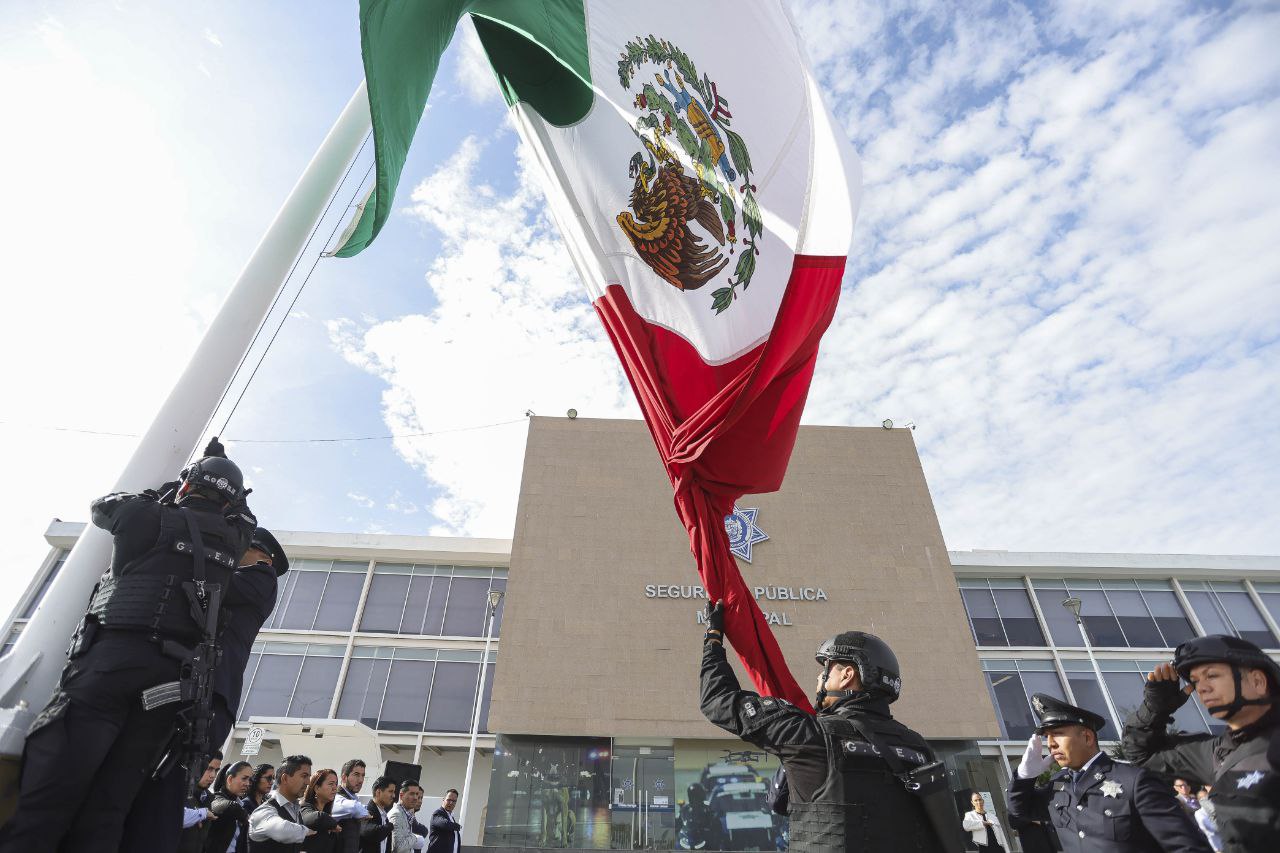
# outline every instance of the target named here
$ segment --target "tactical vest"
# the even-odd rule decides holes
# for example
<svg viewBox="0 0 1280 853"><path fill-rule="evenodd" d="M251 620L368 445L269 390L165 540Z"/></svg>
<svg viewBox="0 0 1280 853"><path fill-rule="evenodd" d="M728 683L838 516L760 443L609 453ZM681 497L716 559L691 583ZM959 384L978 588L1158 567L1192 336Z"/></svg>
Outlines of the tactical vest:
<svg viewBox="0 0 1280 853"><path fill-rule="evenodd" d="M921 803L892 772L889 766L847 720L838 714L826 713L815 717L824 735L827 754L827 776L807 804L790 800L790 850L794 853L832 853L836 851L857 851L861 853L940 853L941 849ZM933 758L917 750L900 746L897 757L909 768L928 764Z"/></svg>
<svg viewBox="0 0 1280 853"><path fill-rule="evenodd" d="M225 590L238 561L239 536L231 524L218 514L170 506L160 506L160 532L152 548L120 569L118 573L107 572L100 580L91 599L88 612L102 628L143 632L187 644L199 643L203 632L203 619L194 606L193 597L200 601L211 584L220 584ZM195 547L188 526L188 515L198 528L204 551L205 579L198 584L195 578Z"/></svg>
<svg viewBox="0 0 1280 853"><path fill-rule="evenodd" d="M1225 852L1280 850L1280 773L1269 761L1267 751L1272 739L1280 737L1280 724L1273 723L1226 756L1225 761L1216 767L1210 801L1214 807L1214 816Z"/></svg>
<svg viewBox="0 0 1280 853"><path fill-rule="evenodd" d="M248 840L247 847L249 853L299 853L304 845L300 843L284 843L268 839L261 841ZM281 818L292 823L298 823L290 813L287 808L272 798L258 808L272 807Z"/></svg>

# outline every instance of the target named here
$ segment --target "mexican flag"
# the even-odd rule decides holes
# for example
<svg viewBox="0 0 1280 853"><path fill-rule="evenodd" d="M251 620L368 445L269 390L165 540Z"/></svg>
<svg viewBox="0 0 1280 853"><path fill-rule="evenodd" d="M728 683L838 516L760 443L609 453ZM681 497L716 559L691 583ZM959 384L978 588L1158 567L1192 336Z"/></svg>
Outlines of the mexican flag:
<svg viewBox="0 0 1280 853"><path fill-rule="evenodd" d="M695 562L710 597L726 599L728 636L760 691L808 706L730 552L724 524L738 496L779 489L794 441L821 337L835 310L857 205L861 174L856 157L823 102L792 21L780 0L361 0L361 36L376 150L376 186L335 254L353 256L373 241L383 224L442 55L463 15L470 14L519 132L542 168L549 207L631 382L674 488L676 509L688 531Z"/></svg>

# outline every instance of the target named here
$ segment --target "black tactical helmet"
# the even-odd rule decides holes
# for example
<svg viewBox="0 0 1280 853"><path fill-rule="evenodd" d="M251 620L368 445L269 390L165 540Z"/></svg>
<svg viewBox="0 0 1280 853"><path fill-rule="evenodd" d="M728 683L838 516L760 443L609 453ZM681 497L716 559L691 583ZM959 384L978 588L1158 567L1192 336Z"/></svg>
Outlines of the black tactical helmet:
<svg viewBox="0 0 1280 853"><path fill-rule="evenodd" d="M250 548L255 548L271 555L272 567L276 572L277 576L283 575L289 569L289 562L286 554L276 538L266 528L256 527L250 539Z"/></svg>
<svg viewBox="0 0 1280 853"><path fill-rule="evenodd" d="M1267 673L1270 694L1280 694L1280 666L1256 645L1246 640L1228 635L1207 635L1189 640L1179 645L1174 652L1174 667L1182 678L1189 681L1192 668L1205 663L1222 662L1231 665L1233 669L1260 669ZM1239 690L1239 678L1237 674L1237 693Z"/></svg>
<svg viewBox="0 0 1280 853"><path fill-rule="evenodd" d="M825 667L834 662L855 664L865 692L882 695L892 702L900 696L901 680L898 662L892 650L885 642L875 635L858 631L852 631L839 634L823 642L815 654L816 661Z"/></svg>
<svg viewBox="0 0 1280 853"><path fill-rule="evenodd" d="M243 476L238 466L225 457L206 456L190 466L181 473L183 482L194 488L216 493L229 503L236 503L246 495L243 482Z"/></svg>

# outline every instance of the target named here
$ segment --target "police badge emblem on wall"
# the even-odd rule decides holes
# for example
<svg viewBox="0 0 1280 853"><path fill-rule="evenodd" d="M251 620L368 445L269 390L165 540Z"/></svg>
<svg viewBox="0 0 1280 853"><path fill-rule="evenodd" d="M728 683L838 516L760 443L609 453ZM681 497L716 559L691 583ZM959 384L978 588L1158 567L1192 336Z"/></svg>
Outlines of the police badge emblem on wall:
<svg viewBox="0 0 1280 853"><path fill-rule="evenodd" d="M759 508L740 508L735 506L733 512L725 517L725 526L729 541L731 553L750 563L752 562L752 546L771 538L755 524Z"/></svg>

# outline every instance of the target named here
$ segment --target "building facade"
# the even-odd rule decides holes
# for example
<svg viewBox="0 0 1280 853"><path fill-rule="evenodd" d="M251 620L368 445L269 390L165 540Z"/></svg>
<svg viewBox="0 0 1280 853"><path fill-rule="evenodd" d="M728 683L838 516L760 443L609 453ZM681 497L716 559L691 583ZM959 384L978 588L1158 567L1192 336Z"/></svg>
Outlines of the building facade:
<svg viewBox="0 0 1280 853"><path fill-rule="evenodd" d="M684 532L672 511L670 486L641 422L533 418L530 429L514 536L508 540L302 533L280 535L294 563L248 665L241 715L227 752L237 755L254 725L267 731L259 760L278 761L282 747L334 732L335 720L352 720L369 730L378 755L362 755L372 767L394 761L418 765L429 795L464 784L491 591L503 591L484 677L466 842L501 846L671 849L697 844L680 812L694 796L707 802L717 819L715 847L773 850L786 829L762 804L776 760L708 725L697 712L697 674L706 594L695 575ZM829 634L854 628L873 631L891 642L903 667L904 689L894 714L924 734L947 762L955 788L986 792L1003 815L1002 791L1033 727L1028 697L1042 691L1089 707L1109 718L1103 739L1111 739L1140 698L1144 675L1184 639L1205 632L1247 637L1280 657L1280 557L946 551L910 431L804 427L781 492L743 498L727 524L741 548L740 567L798 679L806 689L814 682L813 649ZM29 617L82 526L55 521L45 535L53 550L3 629L7 644ZM1217 725L1192 701L1176 717L1187 731L1206 731ZM1088 648L1064 599L1079 599Z"/></svg>

